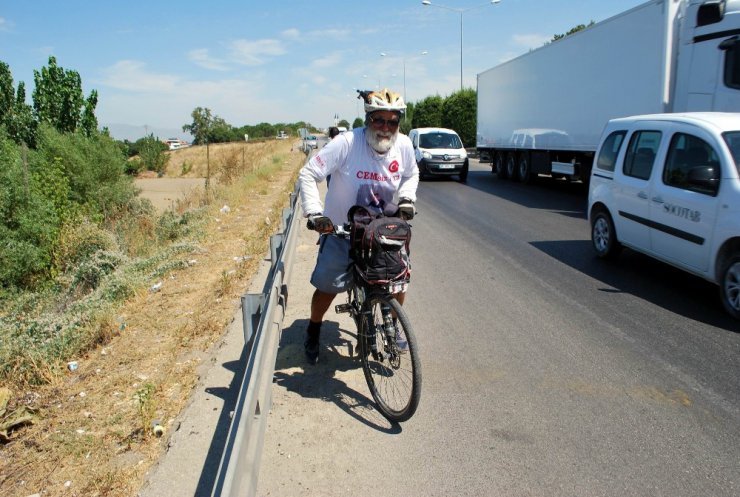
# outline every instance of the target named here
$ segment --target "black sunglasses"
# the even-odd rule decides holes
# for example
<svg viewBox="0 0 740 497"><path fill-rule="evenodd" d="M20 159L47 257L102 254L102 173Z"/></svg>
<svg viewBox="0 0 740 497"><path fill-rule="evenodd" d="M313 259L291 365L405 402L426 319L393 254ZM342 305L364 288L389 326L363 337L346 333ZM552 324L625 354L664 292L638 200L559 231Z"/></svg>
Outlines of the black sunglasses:
<svg viewBox="0 0 740 497"><path fill-rule="evenodd" d="M400 121L395 119L387 120L381 118L369 117L370 122L375 128L380 129L387 125L389 129L395 129L399 127Z"/></svg>

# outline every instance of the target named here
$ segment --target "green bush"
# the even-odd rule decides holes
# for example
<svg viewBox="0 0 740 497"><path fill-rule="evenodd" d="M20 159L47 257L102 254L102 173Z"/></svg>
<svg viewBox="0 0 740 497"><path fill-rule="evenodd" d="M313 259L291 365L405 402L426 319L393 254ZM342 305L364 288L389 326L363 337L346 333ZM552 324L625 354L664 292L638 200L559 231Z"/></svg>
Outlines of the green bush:
<svg viewBox="0 0 740 497"><path fill-rule="evenodd" d="M170 210L164 212L158 220L156 231L157 237L160 241L169 242L195 235L203 220L205 212L203 209L194 211L187 211L180 215L176 214Z"/></svg>
<svg viewBox="0 0 740 497"><path fill-rule="evenodd" d="M60 235L55 253L56 265L63 271L71 267L101 251L113 251L118 249L117 244L112 234L86 218L82 218L66 225Z"/></svg>
<svg viewBox="0 0 740 497"><path fill-rule="evenodd" d="M164 152L169 149L167 145L151 136L140 140L139 148L139 155L143 168L149 171L155 171L160 177L163 173L169 160L169 156Z"/></svg>
<svg viewBox="0 0 740 497"><path fill-rule="evenodd" d="M145 170L145 166L140 157L136 157L126 161L125 171L126 175L135 176Z"/></svg>
<svg viewBox="0 0 740 497"><path fill-rule="evenodd" d="M35 174L27 159L27 152L3 136L0 137L0 287L30 285L47 275L51 267L51 256L60 225L59 209L55 205L58 197L47 198L45 179L54 177L54 171Z"/></svg>
<svg viewBox="0 0 740 497"><path fill-rule="evenodd" d="M110 275L120 266L124 259L120 253L103 250L99 250L87 258L79 262L73 270L73 286L77 292L87 293L98 288L101 284L106 276Z"/></svg>
<svg viewBox="0 0 740 497"><path fill-rule="evenodd" d="M89 137L79 134L62 134L47 126L42 126L39 130L39 150L33 167L38 170L45 169L47 165L58 161L69 181L71 201L85 208L88 213L93 213L102 220L107 221L116 216L119 210L135 197L136 193L132 179L125 174L126 161L117 144L108 136L99 134Z"/></svg>

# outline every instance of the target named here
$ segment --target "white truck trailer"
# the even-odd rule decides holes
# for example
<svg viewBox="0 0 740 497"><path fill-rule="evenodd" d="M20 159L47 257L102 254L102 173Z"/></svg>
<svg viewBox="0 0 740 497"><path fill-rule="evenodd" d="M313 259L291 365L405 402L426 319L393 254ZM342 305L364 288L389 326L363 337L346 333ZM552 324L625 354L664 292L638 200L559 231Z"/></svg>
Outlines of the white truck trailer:
<svg viewBox="0 0 740 497"><path fill-rule="evenodd" d="M534 175L544 174L587 182L602 129L610 119L642 114L694 111L740 112L740 0L651 0L643 4L479 74L477 81L477 148L482 157L487 157L498 177L527 183Z"/></svg>

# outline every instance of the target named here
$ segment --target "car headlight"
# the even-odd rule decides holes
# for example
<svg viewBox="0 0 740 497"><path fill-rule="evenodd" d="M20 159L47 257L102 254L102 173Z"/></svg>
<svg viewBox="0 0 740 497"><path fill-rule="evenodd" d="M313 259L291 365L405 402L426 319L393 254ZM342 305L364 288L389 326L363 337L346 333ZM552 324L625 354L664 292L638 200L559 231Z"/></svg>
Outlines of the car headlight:
<svg viewBox="0 0 740 497"><path fill-rule="evenodd" d="M428 151L423 151L422 153L422 157L426 159L431 159L432 157L431 153L427 152Z"/></svg>

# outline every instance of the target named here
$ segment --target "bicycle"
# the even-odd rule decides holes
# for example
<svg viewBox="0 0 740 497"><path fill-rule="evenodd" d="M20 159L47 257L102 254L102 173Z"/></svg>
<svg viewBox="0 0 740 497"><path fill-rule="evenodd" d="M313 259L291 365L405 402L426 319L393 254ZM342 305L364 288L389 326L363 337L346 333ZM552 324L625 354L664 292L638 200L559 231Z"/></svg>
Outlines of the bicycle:
<svg viewBox="0 0 740 497"><path fill-rule="evenodd" d="M422 378L418 346L407 314L394 295L407 289L408 279L386 285L372 285L365 282L353 260L353 283L347 291L347 303L335 305L336 313L349 313L353 318L357 331L358 348L366 381L378 409L382 415L392 422L402 422L412 418L420 402ZM351 222L334 226L334 231L325 235L350 239L352 227ZM399 345L406 341L406 348Z"/></svg>

